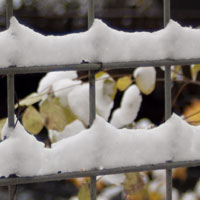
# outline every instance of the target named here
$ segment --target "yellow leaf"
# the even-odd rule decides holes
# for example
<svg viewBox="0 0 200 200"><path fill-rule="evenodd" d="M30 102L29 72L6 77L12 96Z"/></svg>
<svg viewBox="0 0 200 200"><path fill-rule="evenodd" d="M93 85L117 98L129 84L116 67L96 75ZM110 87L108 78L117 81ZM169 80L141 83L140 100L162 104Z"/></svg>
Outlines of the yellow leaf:
<svg viewBox="0 0 200 200"><path fill-rule="evenodd" d="M22 122L24 126L25 129L29 132L33 134L37 134L42 130L43 126L43 120L40 114L33 106L29 106L29 108L28 106L23 114L22 121Z"/></svg>
<svg viewBox="0 0 200 200"><path fill-rule="evenodd" d="M1 119L0 122L0 139L1 137L1 133L2 129L6 122L7 118L3 118L5 119Z"/></svg>
<svg viewBox="0 0 200 200"><path fill-rule="evenodd" d="M19 105L22 106L29 106L34 104L38 102L42 99L42 95L40 95L37 93L32 93L23 99L19 101ZM16 108L19 106L16 104L15 107Z"/></svg>
<svg viewBox="0 0 200 200"><path fill-rule="evenodd" d="M134 71L134 75L136 83L136 84L140 90L143 94L148 95L152 93L154 91L156 83L156 69L155 71L154 67L139 67Z"/></svg>
<svg viewBox="0 0 200 200"><path fill-rule="evenodd" d="M121 91L123 91L127 89L132 83L132 81L131 76L125 76L123 77L118 79L117 82L117 88Z"/></svg>
<svg viewBox="0 0 200 200"><path fill-rule="evenodd" d="M117 93L117 84L115 82L113 89L113 93L111 97L112 100L114 100Z"/></svg>
<svg viewBox="0 0 200 200"><path fill-rule="evenodd" d="M78 197L79 200L90 200L90 184L91 183L87 182L83 184L79 190Z"/></svg>
<svg viewBox="0 0 200 200"><path fill-rule="evenodd" d="M157 192L153 191L154 192L150 192L149 195L149 200L163 200L163 196Z"/></svg>
<svg viewBox="0 0 200 200"><path fill-rule="evenodd" d="M186 181L187 177L187 168L177 168L173 170L173 178L178 179L183 182Z"/></svg>
<svg viewBox="0 0 200 200"><path fill-rule="evenodd" d="M127 195L134 195L140 191L142 191L142 188L143 190L145 185L143 180L140 174L141 173L128 173L124 175L126 176L124 177L126 177L124 181L121 185L122 185Z"/></svg>
<svg viewBox="0 0 200 200"><path fill-rule="evenodd" d="M98 78L105 76L103 75L107 75L109 74L103 71L99 71L99 72L95 74L95 79L100 79Z"/></svg>
<svg viewBox="0 0 200 200"><path fill-rule="evenodd" d="M195 125L200 125L200 100L198 99L194 99L189 106L187 106L184 110L183 114L187 122L192 124Z"/></svg>
<svg viewBox="0 0 200 200"><path fill-rule="evenodd" d="M200 64L194 64L196 65L191 65L190 68L191 76L193 81L195 81L197 78L198 73L200 70Z"/></svg>
<svg viewBox="0 0 200 200"><path fill-rule="evenodd" d="M143 198L143 194L141 193L136 193L138 194L131 195L127 195L126 200L143 200L147 198Z"/></svg>
<svg viewBox="0 0 200 200"><path fill-rule="evenodd" d="M44 120L44 123L47 129L50 129L59 131L63 131L67 123L66 112L64 108L61 105L58 99L56 98L52 99L48 99L43 102L40 107L40 112Z"/></svg>
<svg viewBox="0 0 200 200"><path fill-rule="evenodd" d="M147 200L148 199L149 200L149 196L148 192L147 187L143 187L143 188L134 194L127 194L126 199L129 200Z"/></svg>
<svg viewBox="0 0 200 200"><path fill-rule="evenodd" d="M69 107L67 106L68 107L63 107L66 117L66 125L71 123L78 118L77 117L77 116L73 114Z"/></svg>

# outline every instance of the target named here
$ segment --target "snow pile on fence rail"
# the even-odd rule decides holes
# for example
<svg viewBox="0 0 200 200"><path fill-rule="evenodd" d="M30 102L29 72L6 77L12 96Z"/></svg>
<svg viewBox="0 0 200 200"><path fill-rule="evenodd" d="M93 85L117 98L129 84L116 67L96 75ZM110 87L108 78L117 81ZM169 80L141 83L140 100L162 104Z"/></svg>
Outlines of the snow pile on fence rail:
<svg viewBox="0 0 200 200"><path fill-rule="evenodd" d="M191 126L175 114L174 113L168 121L156 128L144 130L117 129L98 116L94 122L93 126L89 129L85 130L74 136L62 140L56 143L49 149L44 147L43 143L37 141L33 136L28 134L19 122L14 130L5 125L2 131L2 138L8 137L7 139L0 143L0 176L4 176L6 177L12 174L16 174L18 176L29 176L49 174L61 172L79 171L93 169L98 169L118 167L129 166L137 166L145 164L153 164L162 163L168 161L176 161L200 159L200 127Z"/></svg>
<svg viewBox="0 0 200 200"><path fill-rule="evenodd" d="M171 20L165 29L151 33L147 32L135 32L131 33L115 30L109 27L100 20L96 19L92 27L86 32L70 34L62 36L44 36L23 25L19 24L16 18L12 17L10 28L4 32L0 32L0 46L1 50L0 67L6 67L15 65L20 66L56 65L67 64L78 64L83 61L94 62L118 62L150 60L175 59L179 59L200 58L200 30L186 27L182 27L177 23Z"/></svg>

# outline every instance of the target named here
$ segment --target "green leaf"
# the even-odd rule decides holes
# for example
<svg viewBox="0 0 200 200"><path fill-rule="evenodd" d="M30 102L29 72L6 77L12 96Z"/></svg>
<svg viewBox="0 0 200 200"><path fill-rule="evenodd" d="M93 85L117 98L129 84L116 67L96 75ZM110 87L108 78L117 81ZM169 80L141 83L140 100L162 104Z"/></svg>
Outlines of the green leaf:
<svg viewBox="0 0 200 200"><path fill-rule="evenodd" d="M2 129L6 122L7 118L4 118L0 120L0 137L1 139L1 135Z"/></svg>
<svg viewBox="0 0 200 200"><path fill-rule="evenodd" d="M37 134L42 130L43 126L43 120L40 114L33 106L29 106L29 108L28 106L23 114L22 121L22 122L24 126L25 129L29 132L33 134Z"/></svg>
<svg viewBox="0 0 200 200"><path fill-rule="evenodd" d="M132 81L131 76L126 76L122 77L118 79L116 85L117 83L117 88L121 91L123 91L127 89L132 83Z"/></svg>
<svg viewBox="0 0 200 200"><path fill-rule="evenodd" d="M87 182L85 183L80 187L78 195L78 199L81 200L90 200L90 184L91 183Z"/></svg>
<svg viewBox="0 0 200 200"><path fill-rule="evenodd" d="M23 99L19 101L19 105L22 106L29 106L34 104L38 102L42 99L42 95L40 95L37 93L32 93ZM16 108L19 106L16 104L15 107Z"/></svg>
<svg viewBox="0 0 200 200"><path fill-rule="evenodd" d="M196 81L198 73L200 70L200 64L194 64L196 65L191 65L190 68L191 76L193 81Z"/></svg>
<svg viewBox="0 0 200 200"><path fill-rule="evenodd" d="M143 190L143 189L145 185L143 180L140 174L141 173L128 173L124 175L126 176L124 177L126 177L124 181L121 185L122 185L127 195L133 195L139 192L139 191Z"/></svg>
<svg viewBox="0 0 200 200"><path fill-rule="evenodd" d="M40 112L44 120L44 123L47 129L50 129L59 131L63 131L64 127L66 126L67 122L66 112L64 108L60 103L58 98L54 98L52 99L48 99L43 102L40 107Z"/></svg>

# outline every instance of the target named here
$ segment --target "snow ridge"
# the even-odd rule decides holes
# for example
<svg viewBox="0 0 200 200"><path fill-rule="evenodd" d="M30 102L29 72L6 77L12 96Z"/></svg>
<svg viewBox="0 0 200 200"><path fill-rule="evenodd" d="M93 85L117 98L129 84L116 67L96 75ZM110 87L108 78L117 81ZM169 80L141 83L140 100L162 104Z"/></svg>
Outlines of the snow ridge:
<svg viewBox="0 0 200 200"><path fill-rule="evenodd" d="M84 60L90 62L118 62L135 61L150 60L173 59L179 59L200 58L200 30L187 27L182 27L172 19L164 29L154 32L134 32L132 33L115 30L109 27L99 19L95 19L92 27L88 31L79 33L69 34L61 36L45 36L36 32L29 28L19 23L15 17L11 17L11 24L9 29L0 33L0 46L3 51L1 52L0 65L1 68L15 65L20 66L54 65L69 64L76 64L80 63Z"/></svg>
<svg viewBox="0 0 200 200"><path fill-rule="evenodd" d="M191 126L178 116L173 114L171 118L166 122L158 127L149 130L143 129L129 130L131 129L118 129L108 123L101 117L97 116L92 127L89 129L81 131L79 134L63 139L52 145L52 148L45 148L43 143L39 142L31 135L26 132L21 124L19 122L15 129L9 128L7 124L4 127L2 131L2 137L7 137L7 139L0 143L0 176L4 176L7 177L12 174L16 174L18 176L29 176L49 174L60 172L66 172L92 169L96 168L100 169L118 167L162 163L168 161L175 161L200 159L199 149L200 151L200 126Z"/></svg>

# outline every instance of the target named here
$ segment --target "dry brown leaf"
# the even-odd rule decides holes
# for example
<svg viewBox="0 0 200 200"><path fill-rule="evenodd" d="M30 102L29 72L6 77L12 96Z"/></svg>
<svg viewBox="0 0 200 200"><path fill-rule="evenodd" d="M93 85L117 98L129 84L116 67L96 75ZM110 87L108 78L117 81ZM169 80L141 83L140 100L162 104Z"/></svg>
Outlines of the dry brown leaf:
<svg viewBox="0 0 200 200"><path fill-rule="evenodd" d="M178 179L183 182L185 182L187 178L187 168L177 168L173 170L173 178Z"/></svg>

